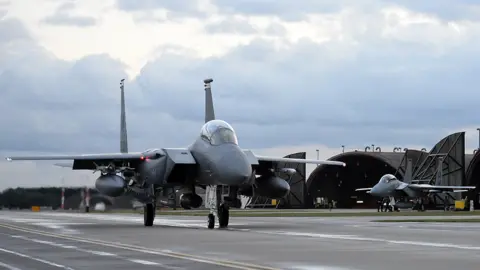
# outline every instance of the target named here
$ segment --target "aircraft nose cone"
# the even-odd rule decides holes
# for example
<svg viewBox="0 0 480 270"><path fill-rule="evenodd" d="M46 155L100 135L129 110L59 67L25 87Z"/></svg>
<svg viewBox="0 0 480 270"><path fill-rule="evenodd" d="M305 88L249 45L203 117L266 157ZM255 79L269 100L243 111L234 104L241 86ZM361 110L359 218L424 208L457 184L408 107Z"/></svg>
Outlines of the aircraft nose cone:
<svg viewBox="0 0 480 270"><path fill-rule="evenodd" d="M220 163L221 177L220 181L225 185L240 185L248 182L252 175L252 170L251 165L248 161L244 153L239 151L231 151L223 155Z"/></svg>
<svg viewBox="0 0 480 270"><path fill-rule="evenodd" d="M377 187L373 187L370 191L370 194L373 196L380 196L379 192Z"/></svg>

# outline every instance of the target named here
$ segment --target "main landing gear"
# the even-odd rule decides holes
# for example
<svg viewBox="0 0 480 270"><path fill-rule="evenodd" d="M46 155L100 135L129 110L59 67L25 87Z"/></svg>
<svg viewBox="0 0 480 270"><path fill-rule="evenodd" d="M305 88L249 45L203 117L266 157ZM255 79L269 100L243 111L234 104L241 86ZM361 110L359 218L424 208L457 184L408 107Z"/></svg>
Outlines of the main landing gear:
<svg viewBox="0 0 480 270"><path fill-rule="evenodd" d="M155 203L146 203L144 207L144 226L151 227L149 226L153 226L153 224L155 217L155 213L156 207Z"/></svg>
<svg viewBox="0 0 480 270"><path fill-rule="evenodd" d="M210 185L212 186L207 186L206 191L206 207L210 209L210 212L208 216L208 221L207 228L212 230L215 226L215 217L218 217L219 223L219 228L224 228L228 227L229 219L229 206L223 202L221 191L221 188L215 185Z"/></svg>
<svg viewBox="0 0 480 270"><path fill-rule="evenodd" d="M149 227L153 226L154 221L155 217L156 207L156 193L154 187L152 186L149 191L150 197L149 202L144 204L144 226Z"/></svg>

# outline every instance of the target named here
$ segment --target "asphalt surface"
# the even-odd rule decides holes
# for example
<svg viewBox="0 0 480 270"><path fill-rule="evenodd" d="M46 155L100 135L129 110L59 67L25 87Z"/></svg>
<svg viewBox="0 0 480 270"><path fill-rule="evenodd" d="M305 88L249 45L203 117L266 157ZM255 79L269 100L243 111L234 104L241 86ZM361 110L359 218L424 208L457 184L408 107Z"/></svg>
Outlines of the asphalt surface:
<svg viewBox="0 0 480 270"><path fill-rule="evenodd" d="M378 217L231 217L229 229L207 230L205 217L157 216L154 227L143 227L143 215L127 214L102 214L0 211L0 269L18 270L43 269L187 269L247 269L350 270L443 269L478 269L480 264L480 224L474 223L407 223L382 223L370 222Z"/></svg>

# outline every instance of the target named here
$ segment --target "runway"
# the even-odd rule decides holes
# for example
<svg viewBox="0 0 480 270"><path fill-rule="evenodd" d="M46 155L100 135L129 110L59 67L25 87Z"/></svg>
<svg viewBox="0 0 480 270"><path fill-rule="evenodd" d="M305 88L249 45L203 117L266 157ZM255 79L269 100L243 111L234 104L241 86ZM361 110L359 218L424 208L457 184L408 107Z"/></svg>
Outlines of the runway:
<svg viewBox="0 0 480 270"><path fill-rule="evenodd" d="M19 270L40 269L177 269L256 269L341 270L428 269L478 269L480 265L480 224L472 223L459 224L391 223L377 223L369 221L380 217L232 217L229 229L206 230L206 217L157 216L153 227L143 227L143 215L133 214L103 214L0 211L0 269Z"/></svg>

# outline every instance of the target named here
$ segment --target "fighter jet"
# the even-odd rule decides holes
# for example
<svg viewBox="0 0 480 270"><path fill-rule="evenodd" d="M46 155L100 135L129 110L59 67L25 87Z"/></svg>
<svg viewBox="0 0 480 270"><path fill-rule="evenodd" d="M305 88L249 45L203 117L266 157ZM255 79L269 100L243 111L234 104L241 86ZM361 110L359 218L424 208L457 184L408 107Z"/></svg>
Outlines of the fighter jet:
<svg viewBox="0 0 480 270"><path fill-rule="evenodd" d="M163 148L149 149L143 152L127 153L125 145L120 153L105 153L70 155L42 156L25 156L7 157L7 161L30 160L73 160L72 170L86 170L99 171L100 175L96 181L95 186L100 193L113 197L120 196L133 190L137 194L136 198L144 204L144 226L152 226L154 221L157 196L162 189L168 187L181 187L184 192L181 197L181 205L185 207L198 208L203 204L203 198L195 193L195 185L206 189L206 200L205 205L209 210L207 227L212 230L215 225L215 218L218 218L219 227L224 228L228 226L229 218L229 207L240 207L241 203L238 195L250 196L254 194L274 199L283 198L289 193L290 187L287 181L277 176L280 171L288 173L295 173L295 169L289 168L278 169L277 163L307 163L340 166L347 166L343 162L275 157L256 155L253 151L240 148L237 136L232 126L226 122L215 118L211 88L212 79L204 79L205 97L205 123L201 128L198 136L190 146L183 148ZM229 186L229 195L223 198L221 191L223 186ZM126 134L121 134L121 143L126 145ZM122 107L123 105L123 79L122 81Z"/></svg>
<svg viewBox="0 0 480 270"><path fill-rule="evenodd" d="M360 188L355 191L366 191L372 195L377 197L402 196L413 197L415 198L424 196L427 193L457 192L465 192L472 189L477 188L474 186L441 186L425 184L408 184L397 179L393 174L387 174L382 176L378 183L371 188Z"/></svg>
<svg viewBox="0 0 480 270"><path fill-rule="evenodd" d="M397 179L393 174L387 174L382 176L378 183L371 188L359 188L354 191L365 191L370 194L377 197L390 197L391 205L395 205L395 197L400 197L421 198L433 193L456 192L465 192L477 188L474 186L444 186L425 184L409 184L401 181Z"/></svg>

